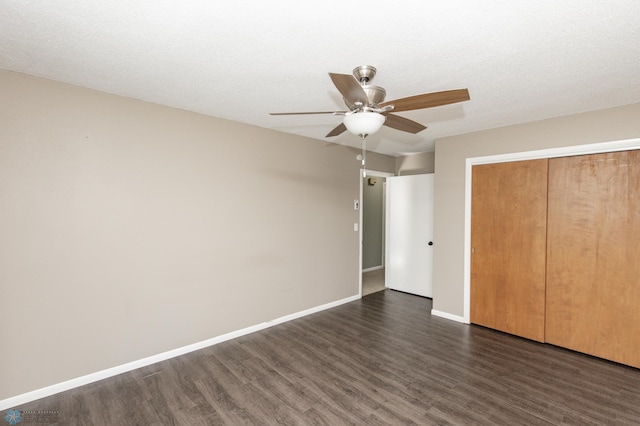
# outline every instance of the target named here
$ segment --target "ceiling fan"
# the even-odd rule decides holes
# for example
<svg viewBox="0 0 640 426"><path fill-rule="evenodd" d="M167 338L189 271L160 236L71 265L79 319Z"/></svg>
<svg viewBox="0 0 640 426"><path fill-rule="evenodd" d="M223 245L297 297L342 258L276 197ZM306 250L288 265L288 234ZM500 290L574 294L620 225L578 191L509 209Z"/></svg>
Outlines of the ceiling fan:
<svg viewBox="0 0 640 426"><path fill-rule="evenodd" d="M394 129L415 134L425 129L426 126L398 115L390 113L435 107L470 100L468 89L459 89L436 92L412 96L391 101L384 101L387 92L381 87L369 84L376 74L376 67L367 65L356 67L353 71L353 75L329 73L331 79L338 90L342 95L348 110L340 111L292 112L269 113L273 115L323 114L344 115L344 121L328 133L325 137L334 137L348 130L352 133L360 136L364 139L367 135L375 133L384 125Z"/></svg>

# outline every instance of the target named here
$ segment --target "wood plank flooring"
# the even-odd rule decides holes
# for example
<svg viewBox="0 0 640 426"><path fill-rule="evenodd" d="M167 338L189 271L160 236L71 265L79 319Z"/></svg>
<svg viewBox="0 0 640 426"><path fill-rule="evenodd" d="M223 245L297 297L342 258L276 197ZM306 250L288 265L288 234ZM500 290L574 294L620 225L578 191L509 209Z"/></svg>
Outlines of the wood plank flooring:
<svg viewBox="0 0 640 426"><path fill-rule="evenodd" d="M344 305L211 347L27 404L16 409L58 411L59 425L270 425L274 424L327 425L397 425L401 424L438 425L636 425L640 424L640 370L472 325L464 325L430 315L431 300L386 289Z"/></svg>
<svg viewBox="0 0 640 426"><path fill-rule="evenodd" d="M375 270L362 273L362 296L366 296L373 293L380 291L385 290L385 268Z"/></svg>

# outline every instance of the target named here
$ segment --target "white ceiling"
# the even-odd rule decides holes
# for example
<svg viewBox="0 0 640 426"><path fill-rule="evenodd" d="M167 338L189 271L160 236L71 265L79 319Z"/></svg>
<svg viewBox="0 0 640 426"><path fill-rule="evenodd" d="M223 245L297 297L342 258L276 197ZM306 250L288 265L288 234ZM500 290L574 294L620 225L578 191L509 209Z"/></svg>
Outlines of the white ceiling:
<svg viewBox="0 0 640 426"><path fill-rule="evenodd" d="M441 137L569 114L640 102L640 0L539 0L357 1L249 0L223 1L201 0L106 0L0 0L0 68L19 72L322 140L342 118L331 115L270 116L268 112L341 110L345 107L327 72L350 74L357 65L373 65L379 70L373 84L386 88L388 100L440 90L469 88L471 101L424 110L398 113L429 127L415 136L385 127L366 141L372 151L393 155L433 150L433 140ZM359 147L359 138L346 132L330 141Z"/></svg>

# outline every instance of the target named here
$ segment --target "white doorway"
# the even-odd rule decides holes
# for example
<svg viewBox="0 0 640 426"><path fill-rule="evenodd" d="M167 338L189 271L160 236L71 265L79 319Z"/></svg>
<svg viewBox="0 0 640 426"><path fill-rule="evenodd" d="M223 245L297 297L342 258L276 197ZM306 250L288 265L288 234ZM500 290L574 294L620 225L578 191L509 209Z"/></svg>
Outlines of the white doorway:
<svg viewBox="0 0 640 426"><path fill-rule="evenodd" d="M395 176L391 173L369 170L361 171L360 188L360 211L359 224L360 253L359 257L360 297L384 289L384 272L386 239L385 235L386 217L386 178Z"/></svg>

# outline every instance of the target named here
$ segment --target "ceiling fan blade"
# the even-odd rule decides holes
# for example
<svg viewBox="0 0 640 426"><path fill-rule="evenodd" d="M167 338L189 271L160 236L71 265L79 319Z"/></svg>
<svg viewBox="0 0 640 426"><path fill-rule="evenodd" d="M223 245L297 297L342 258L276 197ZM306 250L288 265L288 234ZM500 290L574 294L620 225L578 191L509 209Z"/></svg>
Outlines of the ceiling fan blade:
<svg viewBox="0 0 640 426"><path fill-rule="evenodd" d="M326 137L331 137L336 136L342 133L347 130L346 126L342 123L336 127L327 134Z"/></svg>
<svg viewBox="0 0 640 426"><path fill-rule="evenodd" d="M409 119L393 114L386 114L386 119L384 125L395 129L415 134L427 128L421 124Z"/></svg>
<svg viewBox="0 0 640 426"><path fill-rule="evenodd" d="M320 111L318 112L288 112L268 113L271 115L301 115L320 114L343 114L347 112L345 111Z"/></svg>
<svg viewBox="0 0 640 426"><path fill-rule="evenodd" d="M367 96L364 90L360 84L352 75L329 73L330 76L334 84L344 98L352 104L355 104L359 103L364 106L368 105L369 101Z"/></svg>
<svg viewBox="0 0 640 426"><path fill-rule="evenodd" d="M452 90L423 94L380 103L379 107L390 105L394 106L393 112L405 111L428 108L450 104L470 100L468 89L455 89L457 90Z"/></svg>

